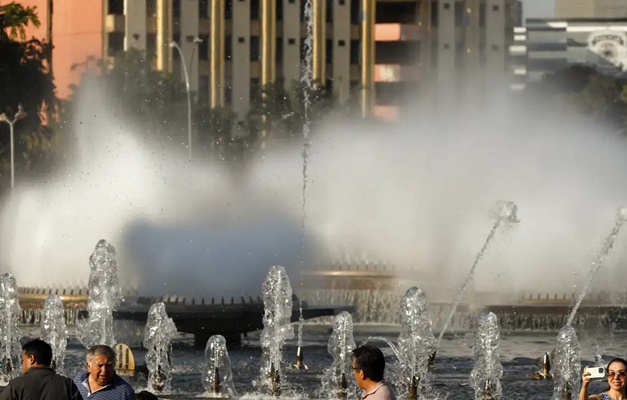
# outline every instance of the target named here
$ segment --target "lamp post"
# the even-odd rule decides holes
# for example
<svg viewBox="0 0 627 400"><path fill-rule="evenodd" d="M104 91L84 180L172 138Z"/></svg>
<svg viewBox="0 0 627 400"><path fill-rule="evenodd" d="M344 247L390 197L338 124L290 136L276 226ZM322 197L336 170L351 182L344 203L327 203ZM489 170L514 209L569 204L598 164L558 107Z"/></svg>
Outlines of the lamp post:
<svg viewBox="0 0 627 400"><path fill-rule="evenodd" d="M192 162L192 134L191 99L190 86L188 66L185 60L183 52L180 46L176 41L173 41L169 44L171 48L175 48L179 53L183 68L186 87L187 98L188 118L188 153L189 161ZM197 49L194 45L190 59L190 67L193 60L195 50ZM202 39L196 37L193 41L194 44L202 43Z"/></svg>
<svg viewBox="0 0 627 400"><path fill-rule="evenodd" d="M6 122L10 127L10 155L11 177L11 189L14 189L15 178L14 177L15 166L14 161L14 123L21 119L25 118L27 115L27 113L23 111L23 108L21 104L18 104L18 110L14 116L12 120L7 117L5 113L0 114L0 121Z"/></svg>

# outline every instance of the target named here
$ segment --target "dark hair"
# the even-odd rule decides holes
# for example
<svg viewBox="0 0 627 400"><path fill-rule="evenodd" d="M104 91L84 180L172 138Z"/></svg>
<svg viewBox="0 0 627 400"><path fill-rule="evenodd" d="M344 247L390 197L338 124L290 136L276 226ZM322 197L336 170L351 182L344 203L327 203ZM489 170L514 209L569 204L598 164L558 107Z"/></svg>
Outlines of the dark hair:
<svg viewBox="0 0 627 400"><path fill-rule="evenodd" d="M136 400L158 400L158 397L154 394L148 391L144 390L136 394Z"/></svg>
<svg viewBox="0 0 627 400"><path fill-rule="evenodd" d="M352 351L352 356L355 362L355 369L361 370L367 378L375 382L379 382L383 380L385 367L385 359L383 353L378 347L370 345L365 345L357 348Z"/></svg>
<svg viewBox="0 0 627 400"><path fill-rule="evenodd" d="M622 363L627 369L627 362L625 359L619 358L613 358L612 361L611 359L607 365L607 370L609 373L609 368L611 364L615 362L619 362Z"/></svg>
<svg viewBox="0 0 627 400"><path fill-rule="evenodd" d="M22 348L23 352L26 356L34 356L34 363L46 366L50 366L52 359L52 350L50 345L44 341L39 339L35 339L26 343Z"/></svg>

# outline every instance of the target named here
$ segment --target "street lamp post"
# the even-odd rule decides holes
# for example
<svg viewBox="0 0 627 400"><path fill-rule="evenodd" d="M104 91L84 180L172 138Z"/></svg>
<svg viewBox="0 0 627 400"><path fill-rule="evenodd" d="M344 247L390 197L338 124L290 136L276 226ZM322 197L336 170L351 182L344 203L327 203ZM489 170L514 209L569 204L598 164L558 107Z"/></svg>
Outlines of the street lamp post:
<svg viewBox="0 0 627 400"><path fill-rule="evenodd" d="M12 120L7 117L5 113L0 114L0 121L6 122L10 127L10 156L11 178L11 189L14 189L15 179L14 149L14 125L17 121L26 117L27 113L23 111L23 108L21 104L18 104L18 110L14 116Z"/></svg>
<svg viewBox="0 0 627 400"><path fill-rule="evenodd" d="M189 161L192 162L192 132L191 99L190 86L188 65L185 61L184 55L182 49L176 41L172 41L169 45L177 50L180 56L183 68L186 87L187 98L188 118L188 153ZM190 67L193 60L195 49L196 51L196 46L193 46L192 53L190 59ZM202 39L196 37L193 41L194 44L202 43Z"/></svg>

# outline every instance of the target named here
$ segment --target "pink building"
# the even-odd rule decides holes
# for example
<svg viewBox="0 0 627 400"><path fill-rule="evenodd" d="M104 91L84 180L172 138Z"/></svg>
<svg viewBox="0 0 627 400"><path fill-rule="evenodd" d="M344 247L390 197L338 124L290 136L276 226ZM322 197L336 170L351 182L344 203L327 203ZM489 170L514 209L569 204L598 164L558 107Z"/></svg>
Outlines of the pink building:
<svg viewBox="0 0 627 400"><path fill-rule="evenodd" d="M35 6L41 24L39 28L28 26L26 33L27 40L33 37L53 42L52 65L55 83L58 97L62 99L66 98L71 94L70 85L78 82L85 68L72 68L76 65L83 63L91 58L97 60L102 58L103 50L103 0L19 0L24 7ZM0 0L0 4L6 4L12 2L7 0Z"/></svg>

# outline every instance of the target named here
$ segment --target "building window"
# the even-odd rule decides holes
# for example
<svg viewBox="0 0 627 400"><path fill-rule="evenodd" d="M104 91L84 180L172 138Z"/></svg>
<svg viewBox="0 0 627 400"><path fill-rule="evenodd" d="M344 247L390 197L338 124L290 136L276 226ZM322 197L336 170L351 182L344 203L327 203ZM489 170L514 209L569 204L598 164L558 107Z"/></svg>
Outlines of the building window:
<svg viewBox="0 0 627 400"><path fill-rule="evenodd" d="M157 14L157 9L156 0L147 0L146 3L146 15L149 17L156 16Z"/></svg>
<svg viewBox="0 0 627 400"><path fill-rule="evenodd" d="M288 41L288 45L294 45L295 43L295 39L293 38L289 38Z"/></svg>
<svg viewBox="0 0 627 400"><path fill-rule="evenodd" d="M232 58L233 52L233 41L231 36L227 36L225 37L224 46L224 56L226 60L230 60Z"/></svg>
<svg viewBox="0 0 627 400"><path fill-rule="evenodd" d="M209 15L209 0L199 0L198 5L199 8L198 13L200 19L208 19Z"/></svg>
<svg viewBox="0 0 627 400"><path fill-rule="evenodd" d="M499 11L500 8L499 5L493 5L492 7L492 11L496 12Z"/></svg>
<svg viewBox="0 0 627 400"><path fill-rule="evenodd" d="M450 4L448 3L444 3L443 5L443 9L445 10L449 10L450 8Z"/></svg>
<svg viewBox="0 0 627 400"><path fill-rule="evenodd" d="M338 46L340 47L344 47L345 45L345 41L343 40L338 40Z"/></svg>
<svg viewBox="0 0 627 400"><path fill-rule="evenodd" d="M339 0L339 4L340 6L344 6L345 4L345 0Z"/></svg>
<svg viewBox="0 0 627 400"><path fill-rule="evenodd" d="M450 44L446 43L443 45L443 49L446 50L450 49Z"/></svg>
<svg viewBox="0 0 627 400"><path fill-rule="evenodd" d="M260 18L260 0L251 0L250 5L250 20L259 20Z"/></svg>
<svg viewBox="0 0 627 400"><path fill-rule="evenodd" d="M199 59L202 60L208 60L208 56L209 52L208 50L209 46L209 35L205 34L199 36L203 43L199 43L198 48Z"/></svg>
<svg viewBox="0 0 627 400"><path fill-rule="evenodd" d="M113 56L123 51L124 49L124 33L118 32L110 32L108 39L108 55Z"/></svg>
<svg viewBox="0 0 627 400"><path fill-rule="evenodd" d="M260 58L260 42L259 37L250 37L250 60L253 61L258 61Z"/></svg>
<svg viewBox="0 0 627 400"><path fill-rule="evenodd" d="M181 16L181 0L172 0L172 10L173 18L180 18Z"/></svg>
<svg viewBox="0 0 627 400"><path fill-rule="evenodd" d="M108 14L120 15L124 15L124 1L122 0L108 0L108 8L107 10Z"/></svg>
<svg viewBox="0 0 627 400"><path fill-rule="evenodd" d="M238 43L245 43L245 38L243 37L238 37Z"/></svg>
<svg viewBox="0 0 627 400"><path fill-rule="evenodd" d="M500 50L500 46L497 44L492 44L491 46L491 50L495 52L498 52Z"/></svg>
<svg viewBox="0 0 627 400"><path fill-rule="evenodd" d="M170 49L172 50L172 54L173 60L180 61L180 52L175 49ZM172 39L175 42L180 44L180 34L173 34Z"/></svg>

